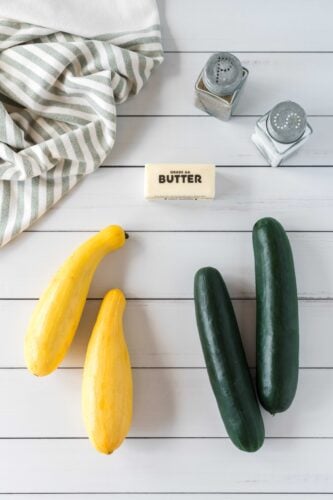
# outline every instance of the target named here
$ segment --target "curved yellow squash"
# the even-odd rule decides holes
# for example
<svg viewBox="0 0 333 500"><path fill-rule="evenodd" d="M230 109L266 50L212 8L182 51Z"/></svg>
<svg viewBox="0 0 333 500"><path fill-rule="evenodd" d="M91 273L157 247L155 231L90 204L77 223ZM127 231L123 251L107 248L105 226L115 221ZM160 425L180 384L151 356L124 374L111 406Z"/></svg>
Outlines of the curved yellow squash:
<svg viewBox="0 0 333 500"><path fill-rule="evenodd" d="M38 302L33 313L25 339L24 350L26 365L31 372L38 376L47 375L57 368L63 359L73 339L79 323L93 276L98 265L105 255L123 246L126 238L124 230L118 226L108 226L77 248L74 252L63 264L53 278Z"/></svg>
<svg viewBox="0 0 333 500"><path fill-rule="evenodd" d="M88 346L83 374L82 397L82 403L83 417L88 435L94 447L101 453L109 454L118 448L128 433L132 417L132 400L133 396L131 366L128 352L123 332L122 319L126 301L121 290L116 289L108 292L103 301Z"/></svg>

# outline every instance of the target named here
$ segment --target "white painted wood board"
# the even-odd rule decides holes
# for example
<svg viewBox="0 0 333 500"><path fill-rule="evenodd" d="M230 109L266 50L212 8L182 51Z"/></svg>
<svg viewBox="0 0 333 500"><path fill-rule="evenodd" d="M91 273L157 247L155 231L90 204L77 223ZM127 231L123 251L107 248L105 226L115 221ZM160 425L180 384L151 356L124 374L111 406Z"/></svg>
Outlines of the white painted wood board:
<svg viewBox="0 0 333 500"><path fill-rule="evenodd" d="M190 438L227 437L225 429L220 417L214 397L210 388L208 377L205 369L157 368L133 369L134 392L134 416L129 438L150 438L154 437L173 438ZM0 415L0 438L49 438L86 438L81 415L81 391L82 369L63 369L48 377L37 379L25 370L1 369L0 374L0 390L7 403ZM326 396L330 393L333 382L333 369L328 369L300 369L298 392L292 407L289 411L279 415L272 416L263 411L267 439L272 438L333 438L332 420L333 400ZM16 411L19 406L21 411Z"/></svg>
<svg viewBox="0 0 333 500"><path fill-rule="evenodd" d="M239 232L132 232L124 247L120 250L110 254L102 261L95 274L89 294L90 298L101 298L111 288L122 288L127 298L158 298L169 299L193 297L193 280L195 272L201 267L210 266L218 268L223 274L232 298L251 298L255 297L254 263L251 232ZM63 260L81 243L93 234L84 232L29 232L3 248L0 263L0 298L37 298ZM290 240L294 255L299 298L333 298L333 232L290 232ZM24 254L27 260L21 258Z"/></svg>
<svg viewBox="0 0 333 500"><path fill-rule="evenodd" d="M317 491L319 484L323 493L332 491L333 484L331 460L333 449L333 440L279 439L267 440L263 449L255 455L242 452L234 447L229 440L219 439L140 439L126 440L121 449L108 457L93 453L88 442L84 440L24 440L0 440L0 454L7 456L0 471L0 492L12 491L17 492L44 492L48 490L55 492L205 492L235 492L240 493ZM17 480L17 470L24 470L24 482Z"/></svg>
<svg viewBox="0 0 333 500"><path fill-rule="evenodd" d="M333 51L331 16L332 5L330 0L301 0L270 2L263 0L255 0L255 3L247 0L235 0L228 2L217 0L206 0L202 2L190 0L157 0L161 15L165 50L194 51L215 51L220 50L235 51L240 50L253 52L258 51Z"/></svg>
<svg viewBox="0 0 333 500"><path fill-rule="evenodd" d="M196 329L193 300L134 300L127 301L124 322L127 340L133 367L156 367L204 367L204 362L199 339ZM333 361L331 349L332 339L331 321L333 316L333 300L299 300L299 309L301 338L300 345L300 367L305 368L333 368ZM0 368L24 368L23 349L23 339L28 321L36 302L35 300L9 300L1 299L0 304L0 315L3 327L2 346L0 353ZM85 355L87 343L100 305L101 300L88 300L79 328L69 352L62 364L65 367L82 367ZM255 300L232 300L240 328L244 346L250 367L255 367Z"/></svg>

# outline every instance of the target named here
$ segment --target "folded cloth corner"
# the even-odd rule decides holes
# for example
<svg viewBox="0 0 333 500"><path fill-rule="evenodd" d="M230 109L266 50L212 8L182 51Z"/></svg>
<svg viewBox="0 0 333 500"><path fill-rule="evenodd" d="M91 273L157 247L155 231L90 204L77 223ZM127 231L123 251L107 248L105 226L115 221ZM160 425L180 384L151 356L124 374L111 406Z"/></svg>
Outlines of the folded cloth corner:
<svg viewBox="0 0 333 500"><path fill-rule="evenodd" d="M54 0L35 0L27 5L26 0L0 0L0 12L7 17L0 18L0 247L5 244L33 223L89 173L97 169L103 162L114 145L116 128L116 105L124 101L132 94L137 94L148 79L152 71L163 59L158 13L155 0L100 0L91 7L82 8L82 0L68 0L60 5ZM105 31L109 25L113 30Z"/></svg>

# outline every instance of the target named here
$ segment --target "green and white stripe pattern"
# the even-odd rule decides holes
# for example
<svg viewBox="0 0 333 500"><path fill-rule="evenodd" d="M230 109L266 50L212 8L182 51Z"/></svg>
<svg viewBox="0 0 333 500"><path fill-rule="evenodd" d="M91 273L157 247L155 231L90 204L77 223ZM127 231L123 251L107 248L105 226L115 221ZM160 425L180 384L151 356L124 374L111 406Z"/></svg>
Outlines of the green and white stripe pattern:
<svg viewBox="0 0 333 500"><path fill-rule="evenodd" d="M163 57L158 24L134 33L125 32L86 38L33 25L0 18L0 246L5 244L35 221L86 175L100 166L113 146L116 132L116 104L125 101L130 94L137 94L150 75L154 67L161 63Z"/></svg>

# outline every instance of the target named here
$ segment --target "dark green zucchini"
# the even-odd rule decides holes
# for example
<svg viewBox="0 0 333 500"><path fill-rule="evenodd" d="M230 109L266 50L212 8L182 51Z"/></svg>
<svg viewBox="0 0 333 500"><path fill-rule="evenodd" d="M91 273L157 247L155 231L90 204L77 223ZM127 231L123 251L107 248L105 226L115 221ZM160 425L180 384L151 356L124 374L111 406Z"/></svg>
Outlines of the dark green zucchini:
<svg viewBox="0 0 333 500"><path fill-rule="evenodd" d="M196 315L196 319L210 382L227 432L234 444L242 450L250 452L256 451L262 446L264 439L264 426L247 363L234 311L226 286L219 272L215 268L207 267L199 270L195 275L194 292Z"/></svg>
<svg viewBox="0 0 333 500"><path fill-rule="evenodd" d="M285 411L291 404L295 396L298 380L299 348L299 335L298 312L297 290L292 251L287 235L279 222L271 218L263 218L256 223L253 229L253 243L255 263L257 309L257 389L259 398L263 407L272 414Z"/></svg>

